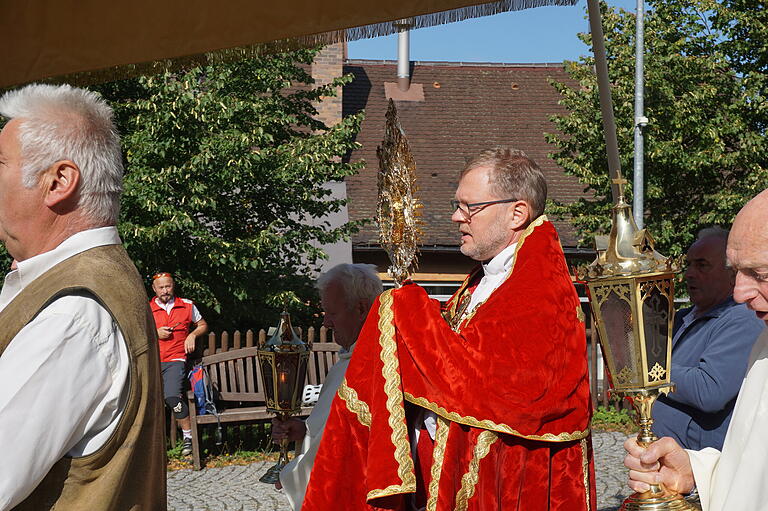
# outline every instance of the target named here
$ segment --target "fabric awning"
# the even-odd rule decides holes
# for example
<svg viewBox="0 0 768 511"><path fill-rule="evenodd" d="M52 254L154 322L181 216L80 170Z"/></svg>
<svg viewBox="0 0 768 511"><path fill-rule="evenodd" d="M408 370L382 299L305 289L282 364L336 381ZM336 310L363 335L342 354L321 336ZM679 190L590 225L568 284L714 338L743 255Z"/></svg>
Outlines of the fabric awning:
<svg viewBox="0 0 768 511"><path fill-rule="evenodd" d="M255 53L383 35L395 32L392 21L411 17L417 28L502 12L546 5L574 5L577 0L505 0L488 4L472 0L280 0L273 2L249 0L141 0L106 2L102 0L0 0L0 31L4 36L4 48L0 55L0 88L53 78L81 83L114 79L174 66Z"/></svg>

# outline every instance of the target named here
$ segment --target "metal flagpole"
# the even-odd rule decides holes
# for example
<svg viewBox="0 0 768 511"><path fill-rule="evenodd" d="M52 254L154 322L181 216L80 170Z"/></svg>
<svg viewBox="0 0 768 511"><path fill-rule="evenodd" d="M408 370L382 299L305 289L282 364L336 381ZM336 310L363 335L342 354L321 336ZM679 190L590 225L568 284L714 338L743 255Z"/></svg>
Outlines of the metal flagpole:
<svg viewBox="0 0 768 511"><path fill-rule="evenodd" d="M635 111L634 138L634 168L633 191L633 215L638 228L642 229L644 225L644 143L643 130L649 121L644 115L644 0L637 0L636 13L636 56L634 113Z"/></svg>

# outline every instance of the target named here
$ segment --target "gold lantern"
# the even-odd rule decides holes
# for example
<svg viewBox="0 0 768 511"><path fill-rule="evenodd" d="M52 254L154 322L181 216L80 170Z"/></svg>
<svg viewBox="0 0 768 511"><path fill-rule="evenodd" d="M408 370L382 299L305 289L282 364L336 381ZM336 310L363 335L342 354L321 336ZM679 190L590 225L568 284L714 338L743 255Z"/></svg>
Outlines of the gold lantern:
<svg viewBox="0 0 768 511"><path fill-rule="evenodd" d="M587 283L590 303L603 352L611 377L612 392L629 397L638 414L640 430L637 439L639 444L645 447L657 439L651 429L653 422L651 415L652 406L659 395L673 390L674 384L670 381L674 288L674 274L679 271L679 260L665 257L655 251L653 239L645 229L639 231L633 218L630 206L625 203L620 185L618 197L612 211L612 228L608 240L598 239L598 257L591 265L578 269L578 276ZM651 489L643 493L636 493L627 498L620 509L629 511L649 511L698 509L680 495L667 490L661 485L651 485Z"/></svg>
<svg viewBox="0 0 768 511"><path fill-rule="evenodd" d="M258 355L267 410L277 415L278 419L285 421L291 416L300 412L301 404L301 394L306 376L308 361L312 343L306 343L297 336L291 325L289 313L283 312L276 332L269 340L259 346ZM286 439L280 442L280 454L277 463L260 478L261 482L273 484L279 481L279 473L288 462L288 447L289 441Z"/></svg>

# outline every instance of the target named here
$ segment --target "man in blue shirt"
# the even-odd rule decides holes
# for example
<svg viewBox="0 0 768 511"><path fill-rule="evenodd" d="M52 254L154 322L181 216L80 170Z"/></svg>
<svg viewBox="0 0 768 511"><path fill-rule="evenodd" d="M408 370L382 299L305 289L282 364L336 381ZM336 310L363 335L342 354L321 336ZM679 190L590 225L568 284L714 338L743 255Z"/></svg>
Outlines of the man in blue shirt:
<svg viewBox="0 0 768 511"><path fill-rule="evenodd" d="M653 410L654 424L653 429L658 437L672 436L684 448L698 450L708 447L721 449L740 387L746 371L748 358L754 343L765 324L743 305L735 303L732 296L735 279L734 272L726 266L726 248L728 231L718 228L703 229L687 253L688 264L685 277L693 307L682 309L676 313L673 327L672 380L676 385L676 391L658 399Z"/></svg>

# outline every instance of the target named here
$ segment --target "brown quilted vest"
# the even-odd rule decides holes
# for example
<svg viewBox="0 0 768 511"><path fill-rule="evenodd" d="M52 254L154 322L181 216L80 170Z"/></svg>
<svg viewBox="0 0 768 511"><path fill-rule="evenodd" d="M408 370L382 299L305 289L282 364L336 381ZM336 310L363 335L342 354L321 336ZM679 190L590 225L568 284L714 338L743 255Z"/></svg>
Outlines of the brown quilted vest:
<svg viewBox="0 0 768 511"><path fill-rule="evenodd" d="M58 511L145 510L166 510L166 469L162 396L156 333L140 276L121 245L108 245L90 249L67 259L53 267L26 287L0 314L0 356L21 329L57 297L78 292L90 293L108 310L118 325L125 339L130 361L128 402L117 427L105 444L94 453L78 458L65 457L58 461L34 491L15 509L36 511L52 509ZM55 417L51 417L51 427L55 427Z"/></svg>

